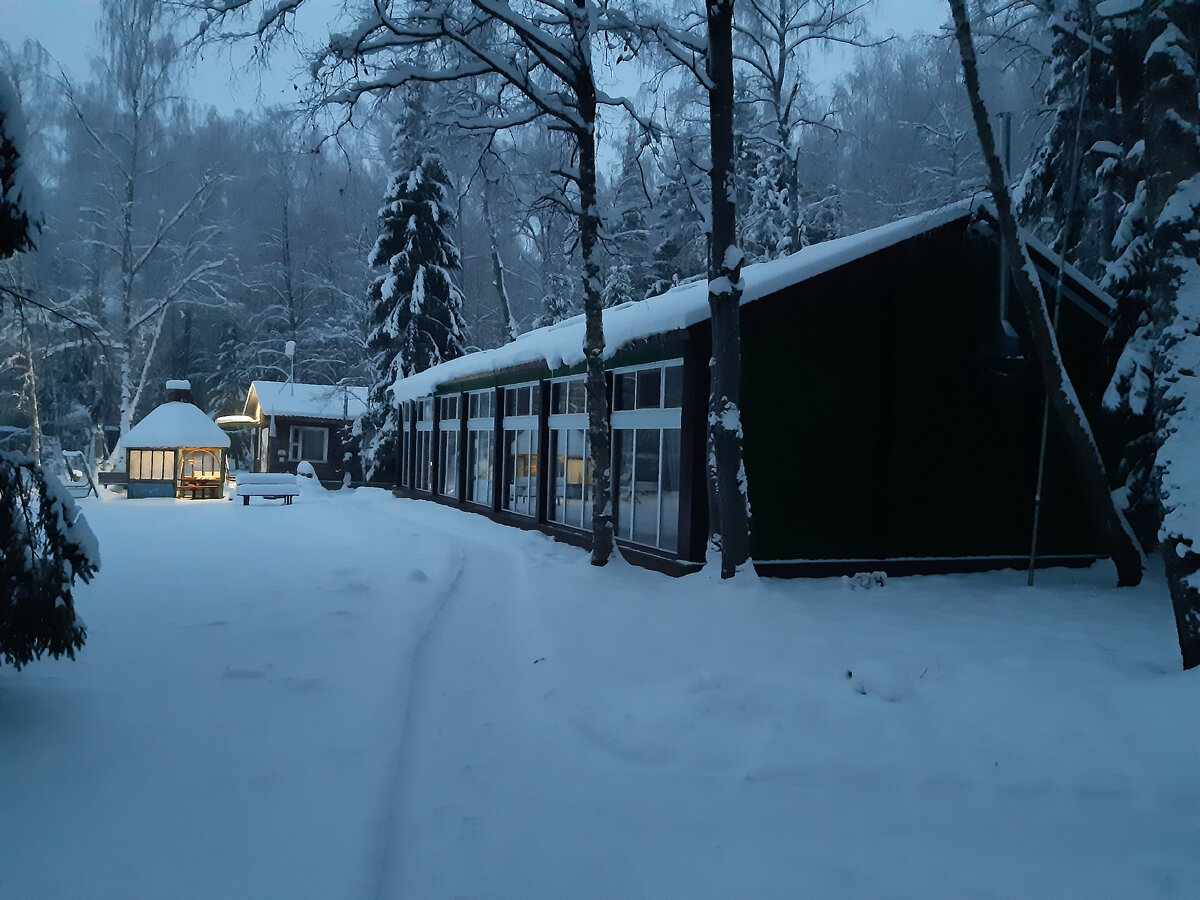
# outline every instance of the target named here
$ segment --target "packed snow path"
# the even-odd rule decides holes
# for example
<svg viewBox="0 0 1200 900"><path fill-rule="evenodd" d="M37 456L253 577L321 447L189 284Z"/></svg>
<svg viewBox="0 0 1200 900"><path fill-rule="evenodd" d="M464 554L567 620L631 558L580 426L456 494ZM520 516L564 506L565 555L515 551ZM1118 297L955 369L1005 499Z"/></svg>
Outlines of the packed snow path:
<svg viewBox="0 0 1200 900"><path fill-rule="evenodd" d="M365 491L307 495L294 506L116 500L83 504L102 543L103 572L79 597L91 634L79 658L0 674L0 898L454 898L1193 896L1200 879L1200 683L1179 671L1169 604L1159 581L1134 591L1111 589L1111 569L1047 572L1030 592L1019 573L893 580L883 588L849 592L836 580L718 584L699 576L677 581L617 564L596 572L581 552L456 511Z"/></svg>

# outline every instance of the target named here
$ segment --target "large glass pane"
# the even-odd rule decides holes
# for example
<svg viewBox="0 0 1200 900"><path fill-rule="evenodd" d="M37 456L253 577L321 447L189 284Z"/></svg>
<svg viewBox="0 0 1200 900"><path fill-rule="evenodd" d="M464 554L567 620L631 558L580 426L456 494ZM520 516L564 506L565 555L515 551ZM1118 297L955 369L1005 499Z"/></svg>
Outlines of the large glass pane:
<svg viewBox="0 0 1200 900"><path fill-rule="evenodd" d="M442 449L440 473L441 487L440 493L449 497L457 497L458 451L458 434L450 431L442 431Z"/></svg>
<svg viewBox="0 0 1200 900"><path fill-rule="evenodd" d="M634 487L634 512L633 541L652 546L657 545L659 475L660 431L656 430L637 430L635 439L636 453Z"/></svg>
<svg viewBox="0 0 1200 900"><path fill-rule="evenodd" d="M582 413L586 412L586 388L584 380L569 382L568 413Z"/></svg>
<svg viewBox="0 0 1200 900"><path fill-rule="evenodd" d="M530 397L531 393L529 388L520 388L516 393L516 405L517 415L530 415Z"/></svg>
<svg viewBox="0 0 1200 900"><path fill-rule="evenodd" d="M637 408L642 409L661 407L661 368L639 370L637 374Z"/></svg>
<svg viewBox="0 0 1200 900"><path fill-rule="evenodd" d="M578 428L564 431L567 440L566 491L568 512L567 520L572 526L583 527L584 520L584 487L583 483L584 467L584 432Z"/></svg>
<svg viewBox="0 0 1200 900"><path fill-rule="evenodd" d="M633 519L633 491L634 431L629 429L613 430L614 456L617 466L615 489L616 504L615 515L617 536L627 540L632 539Z"/></svg>
<svg viewBox="0 0 1200 900"><path fill-rule="evenodd" d="M300 432L300 459L311 461L325 461L325 440L327 431L323 428L302 428Z"/></svg>
<svg viewBox="0 0 1200 900"><path fill-rule="evenodd" d="M479 394L470 394L468 401L468 418L477 418L479 409Z"/></svg>
<svg viewBox="0 0 1200 900"><path fill-rule="evenodd" d="M550 415L564 414L567 409L567 399L568 383L560 382L556 382L551 384L551 400Z"/></svg>
<svg viewBox="0 0 1200 900"><path fill-rule="evenodd" d="M635 408L634 403L636 381L634 373L623 373L615 375L614 400L616 409L627 410Z"/></svg>
<svg viewBox="0 0 1200 900"><path fill-rule="evenodd" d="M565 514L567 499L567 466L566 455L568 443L568 431L563 429L550 430L550 455L552 467L550 474L550 492L547 515L550 521L563 523L567 521ZM562 385L553 385L557 388Z"/></svg>
<svg viewBox="0 0 1200 900"><path fill-rule="evenodd" d="M512 430L505 430L504 435L504 456L503 473L504 495L504 508L512 510L515 502L516 466L518 455L517 439L518 433Z"/></svg>
<svg viewBox="0 0 1200 900"><path fill-rule="evenodd" d="M400 484L405 487L411 487L410 473L412 456L411 439L411 435L406 428L402 436L401 444L402 448L401 461L401 470L399 478Z"/></svg>
<svg viewBox="0 0 1200 900"><path fill-rule="evenodd" d="M473 431L469 433L468 478L468 499L479 504L490 506L492 502L491 490L492 478L492 433L483 431Z"/></svg>
<svg viewBox="0 0 1200 900"><path fill-rule="evenodd" d="M679 429L669 429L662 432L661 520L659 546L666 550L678 552L678 542L680 485L681 433Z"/></svg>
<svg viewBox="0 0 1200 900"><path fill-rule="evenodd" d="M530 414L535 415L539 415L541 410L541 394L542 390L540 384L534 385L530 388Z"/></svg>
<svg viewBox="0 0 1200 900"><path fill-rule="evenodd" d="M683 366L672 366L664 369L664 408L682 408L683 376Z"/></svg>

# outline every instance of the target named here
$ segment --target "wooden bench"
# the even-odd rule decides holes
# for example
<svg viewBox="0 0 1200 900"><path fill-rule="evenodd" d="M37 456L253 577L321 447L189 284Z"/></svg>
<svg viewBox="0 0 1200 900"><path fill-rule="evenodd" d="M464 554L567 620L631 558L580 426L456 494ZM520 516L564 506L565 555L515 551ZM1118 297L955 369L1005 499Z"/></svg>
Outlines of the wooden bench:
<svg viewBox="0 0 1200 900"><path fill-rule="evenodd" d="M290 505L294 497L299 495L300 491L294 475L287 473L237 473L236 486L238 496L242 498L244 506L249 506L250 496L257 496L266 499L284 499L284 505Z"/></svg>
<svg viewBox="0 0 1200 900"><path fill-rule="evenodd" d="M128 477L127 472L121 471L101 471L97 473L97 480L100 485L107 486L118 485L125 486L128 482Z"/></svg>

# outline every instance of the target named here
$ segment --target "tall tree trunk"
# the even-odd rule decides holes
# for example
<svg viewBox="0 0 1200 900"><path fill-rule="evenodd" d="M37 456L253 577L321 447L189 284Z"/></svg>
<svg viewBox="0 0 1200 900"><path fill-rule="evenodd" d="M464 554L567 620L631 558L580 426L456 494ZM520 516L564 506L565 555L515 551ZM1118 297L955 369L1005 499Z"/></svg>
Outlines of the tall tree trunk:
<svg viewBox="0 0 1200 900"><path fill-rule="evenodd" d="M579 69L574 87L578 100L578 109L584 124L575 134L578 144L580 205L579 220L583 273L585 320L586 397L588 405L590 453L593 470L592 565L604 566L614 550L613 515L611 496L611 440L609 407L604 374L604 354L603 309L596 249L598 241L599 219L597 204L596 141L595 127L597 102L590 55L591 41L590 24L586 0L574 0L570 20L573 40L579 54Z"/></svg>
<svg viewBox="0 0 1200 900"><path fill-rule="evenodd" d="M1113 500L1104 464L1089 424L1065 368L1040 285L1031 274L1035 271L1019 232L987 112L981 96L978 66L964 0L949 0L967 88L973 115L988 172L989 186L994 199L1001 238L1006 248L1011 274L1028 320L1032 344L1052 407L1066 434L1075 464L1084 481L1088 502L1093 516L1103 526L1108 550L1117 569L1118 585L1131 586L1140 583L1145 563L1135 537Z"/></svg>
<svg viewBox="0 0 1200 900"><path fill-rule="evenodd" d="M484 218L489 240L490 254L493 271L493 284L497 293L502 320L502 338L504 343L511 343L517 336L517 327L511 312L511 306L505 280L505 269L500 255L498 238L491 210L490 196L491 192L491 184L485 177L484 182L482 204Z"/></svg>
<svg viewBox="0 0 1200 900"><path fill-rule="evenodd" d="M715 484L717 515L722 578L731 578L749 558L750 510L742 452L742 430L740 416L740 314L742 253L736 241L733 134L734 87L732 33L734 0L712 0L707 4L709 101L712 163L711 169L712 207L708 278L713 350L710 365L711 382L709 408L709 473Z"/></svg>

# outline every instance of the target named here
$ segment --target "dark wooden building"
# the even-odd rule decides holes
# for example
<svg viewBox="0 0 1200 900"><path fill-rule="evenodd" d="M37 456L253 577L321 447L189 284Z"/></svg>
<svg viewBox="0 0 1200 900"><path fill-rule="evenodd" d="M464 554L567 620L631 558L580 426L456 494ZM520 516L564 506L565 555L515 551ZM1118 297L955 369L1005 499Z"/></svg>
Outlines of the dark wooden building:
<svg viewBox="0 0 1200 900"><path fill-rule="evenodd" d="M367 388L361 386L304 384L255 381L250 386L242 417L223 417L222 427L249 427L252 435L252 448L256 472L295 472L299 462L310 462L320 480L334 486L349 471L353 480L358 480L357 459L346 460L345 438L354 421L366 411Z"/></svg>
<svg viewBox="0 0 1200 900"><path fill-rule="evenodd" d="M831 574L880 569L896 574L993 568L1021 563L1028 557L1044 398L1020 308L1003 308L997 239L986 215L972 204L960 204L747 268L742 310L743 424L752 513L752 556L759 571L775 574ZM445 363L396 385L404 423L397 493L451 504L583 545L590 541L590 474L583 393L582 318L525 334L507 346ZM618 542L627 557L665 570L686 571L703 560L708 530L703 458L711 333L704 281L605 312L613 436L614 509ZM1099 407L1111 371L1102 345L1114 311L1111 299L1067 265L1058 340L1074 384L1104 447L1118 447ZM1088 563L1103 553L1102 545L1062 438L1051 426L1039 553L1044 563ZM1034 242L1030 249L1050 298L1059 268L1054 254Z"/></svg>

